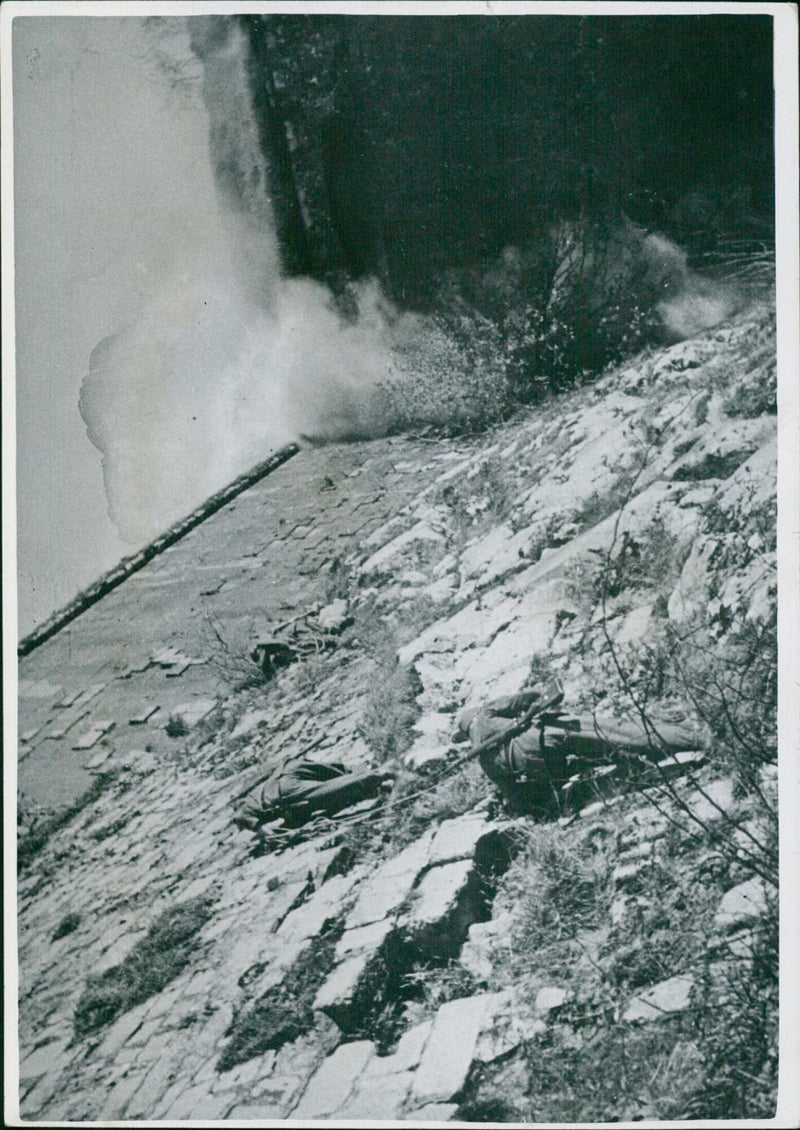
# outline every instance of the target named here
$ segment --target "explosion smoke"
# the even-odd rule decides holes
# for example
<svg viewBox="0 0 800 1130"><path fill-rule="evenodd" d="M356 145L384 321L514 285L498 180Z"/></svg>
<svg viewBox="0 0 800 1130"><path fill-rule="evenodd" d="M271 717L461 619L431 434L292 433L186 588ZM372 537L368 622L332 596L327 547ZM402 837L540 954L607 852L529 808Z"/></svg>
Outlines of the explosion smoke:
<svg viewBox="0 0 800 1130"><path fill-rule="evenodd" d="M91 440L101 452L109 512L124 538L136 543L146 540L284 442L299 437L338 439L379 434L385 427L380 405L380 387L398 380L391 343L399 336L430 332L421 317L393 312L374 282L360 287L358 319L344 323L325 287L311 280L282 278L266 186L267 180L247 84L245 38L234 22L163 20L91 21L86 41L104 50L78 55L83 73L120 61L104 49L113 37L127 43L135 68L130 77L135 96L149 100L151 146L147 161L127 169L136 180L136 196L150 202L141 219L152 222L149 212L160 207L161 242L139 262L146 285L133 301L121 292L110 331L98 332L79 400ZM671 336L682 336L720 319L730 308L729 297L701 288L686 267L685 255L665 238L649 235L640 244L647 258L670 275L671 289L658 309ZM151 168L174 168L175 191L155 202ZM104 130L114 136L121 107L113 98L104 105ZM129 220L134 230L141 220L134 208ZM129 104L132 90L122 85L121 96ZM87 147L98 142L90 131L84 138Z"/></svg>

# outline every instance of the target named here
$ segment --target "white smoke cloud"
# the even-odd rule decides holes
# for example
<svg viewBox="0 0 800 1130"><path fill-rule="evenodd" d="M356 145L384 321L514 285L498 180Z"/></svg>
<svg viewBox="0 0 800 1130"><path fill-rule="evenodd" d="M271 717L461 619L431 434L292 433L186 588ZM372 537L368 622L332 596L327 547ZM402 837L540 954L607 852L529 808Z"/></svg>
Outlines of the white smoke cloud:
<svg viewBox="0 0 800 1130"><path fill-rule="evenodd" d="M332 439L375 434L381 427L371 392L376 378L393 364L377 314L363 316L353 325L343 325L324 287L307 280L277 280L268 305L257 304L232 263L186 264L166 278L133 325L101 343L93 352L90 373L83 385L80 405L91 439L101 451L111 512L125 538L146 539L264 457L277 446L304 435Z"/></svg>
<svg viewBox="0 0 800 1130"><path fill-rule="evenodd" d="M694 336L718 324L735 313L742 305L745 297L735 285L702 277L689 267L687 253L666 237L658 233L650 233L642 239L642 249L654 275L666 279L668 294L654 307L669 340L678 341Z"/></svg>
<svg viewBox="0 0 800 1130"><path fill-rule="evenodd" d="M194 25L195 41L205 44L202 64L192 50L185 20L84 20L83 38L61 44L75 53L71 90L78 74L83 130L74 134L73 173L60 190L86 193L87 171L98 178L87 198L97 203L80 232L103 252L120 242L119 225L125 224L123 269L119 254L106 271L107 298L95 326L79 403L89 437L100 451L110 516L128 542L146 541L278 446L300 436L335 439L380 433L379 387L396 376L391 345L396 318L374 283L361 288L357 321L342 321L326 288L309 280L282 278L265 185L266 175L246 83L244 37L235 25ZM659 309L672 332L684 335L723 317L727 300L693 281L681 250L652 235L644 241L646 254L669 269L679 285ZM90 330L100 306L84 311ZM227 172L222 182L214 173L221 165ZM126 210L108 204L122 198Z"/></svg>
<svg viewBox="0 0 800 1130"><path fill-rule="evenodd" d="M90 438L101 452L109 510L123 537L135 543L148 539L283 443L302 435L337 438L374 433L380 427L370 389L392 364L379 295L373 286L362 289L360 318L353 324L345 323L333 307L328 289L309 280L282 279L274 239L262 199L238 201L242 210L234 211L230 195L213 187L213 159L208 150L209 122L199 98L183 99L182 137L175 139L175 75L190 72L193 57L179 25L166 38L163 25L157 25L158 64L147 68L147 82L162 89L161 119L150 123L158 160L169 166L176 141L195 149L194 162L204 163L203 178L192 198L196 215L188 233L184 224L173 231L167 223L156 261L145 264L149 286L145 299L121 321L120 329L97 342L81 392L80 407ZM222 55L223 87L243 164L257 167L254 133L244 111L242 57L228 43ZM145 166L137 190L148 199L153 195ZM143 57L153 44L146 27L140 27ZM113 130L114 104L104 107L108 128ZM172 209L172 200L163 198L164 210Z"/></svg>

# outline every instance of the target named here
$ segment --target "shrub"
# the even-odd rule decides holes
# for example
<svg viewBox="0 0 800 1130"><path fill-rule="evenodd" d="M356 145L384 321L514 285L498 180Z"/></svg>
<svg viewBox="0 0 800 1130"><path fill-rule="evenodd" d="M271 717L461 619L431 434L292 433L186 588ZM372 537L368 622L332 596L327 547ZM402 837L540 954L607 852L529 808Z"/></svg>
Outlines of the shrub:
<svg viewBox="0 0 800 1130"><path fill-rule="evenodd" d="M252 657L253 641L242 636L226 636L222 631L219 624L210 613L206 612L201 628L201 637L211 657L210 662L224 683L237 692L264 685L270 677Z"/></svg>
<svg viewBox="0 0 800 1130"><path fill-rule="evenodd" d="M611 986L632 989L654 984L677 974L698 968L704 957L707 943L713 929L713 916L723 891L728 870L724 862L713 869L706 865L700 866L690 857L691 851L683 839L666 837L659 845L659 850L637 876L635 898L630 899L623 918L611 928L601 951L603 977ZM705 843L694 848L697 859L707 853L709 844Z"/></svg>
<svg viewBox="0 0 800 1130"><path fill-rule="evenodd" d="M177 738L188 734L188 727L182 715L170 715L165 726L165 731L168 736L172 738Z"/></svg>
<svg viewBox="0 0 800 1130"><path fill-rule="evenodd" d="M497 1119L536 1121L575 1123L640 1119L766 1117L773 1109L777 1052L777 913L768 915L746 954L737 949L721 954L713 923L720 897L731 878L724 860L716 866L714 838L703 835L689 843L677 835L663 837L653 858L620 890L613 882L612 869L618 860L615 829L598 822L565 838L562 828L543 825L523 833L522 849L507 875L500 895L503 905L514 906L515 921L508 958L494 965L493 986L515 985L516 992L556 981L570 992L542 1032L526 1041L517 1052L513 1115L491 1105L509 1094L502 1084L509 1065L500 1062L477 1069L468 1084L458 1117L479 1120L481 1111L497 1109ZM638 1025L622 1018L633 993L677 974L690 975L696 984L688 1010ZM623 913L610 914L612 896L625 902Z"/></svg>
<svg viewBox="0 0 800 1130"><path fill-rule="evenodd" d="M735 1119L766 1119L774 1117L778 1067L778 1006L779 962L777 905L773 905L763 922L756 930L747 950L709 964L701 985L695 1023L695 1037L703 1055L703 1077L689 1101L685 1115L689 1118L708 1117Z"/></svg>
<svg viewBox="0 0 800 1130"><path fill-rule="evenodd" d="M450 435L480 431L508 415L512 403L499 329L488 319L473 313L454 318L439 315L426 320L404 321L405 333L395 344L396 372L380 385L383 414L388 431L408 431L428 426Z"/></svg>

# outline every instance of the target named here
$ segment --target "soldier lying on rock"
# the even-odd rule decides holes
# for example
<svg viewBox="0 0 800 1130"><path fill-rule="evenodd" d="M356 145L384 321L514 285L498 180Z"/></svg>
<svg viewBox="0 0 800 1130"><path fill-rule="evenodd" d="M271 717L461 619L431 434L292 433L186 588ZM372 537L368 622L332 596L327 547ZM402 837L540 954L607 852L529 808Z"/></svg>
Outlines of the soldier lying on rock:
<svg viewBox="0 0 800 1130"><path fill-rule="evenodd" d="M318 814L330 816L364 800L378 796L382 790L391 788L395 774L389 770L370 771L357 773L350 772L340 763L323 764L302 756L285 760L267 780L254 788L243 799L233 820L240 829L258 832L262 825L281 819L286 827L297 828Z"/></svg>
<svg viewBox="0 0 800 1130"><path fill-rule="evenodd" d="M524 689L516 695L499 698L482 707L463 709L456 718L456 739L468 739L483 771L498 787L508 808L515 813L545 814L560 806L561 790L578 768L586 768L608 761L621 752L651 758L697 749L697 736L685 725L657 722L649 734L644 727L632 722L620 722L609 716L584 714L569 716L557 709L564 695L556 682L543 689L535 688Z"/></svg>
<svg viewBox="0 0 800 1130"><path fill-rule="evenodd" d="M348 615L346 601L339 599L324 607L316 603L307 611L276 626L270 637L256 644L251 653L251 658L261 669L264 676L269 679L279 670L302 658L319 653L335 646L340 635L353 622L352 617Z"/></svg>

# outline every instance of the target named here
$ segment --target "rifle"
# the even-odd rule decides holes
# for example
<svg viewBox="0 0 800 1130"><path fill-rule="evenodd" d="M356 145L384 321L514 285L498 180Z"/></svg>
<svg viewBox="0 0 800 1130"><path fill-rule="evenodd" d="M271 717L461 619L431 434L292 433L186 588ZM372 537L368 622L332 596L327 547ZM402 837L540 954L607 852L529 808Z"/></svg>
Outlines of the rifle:
<svg viewBox="0 0 800 1130"><path fill-rule="evenodd" d="M564 698L563 687L558 679L554 678L547 683L539 700L533 703L520 719L513 722L501 732L485 740L467 754L464 759L474 758L500 747L510 739L529 729L534 719L539 718L540 723L559 724L560 712L553 711Z"/></svg>

